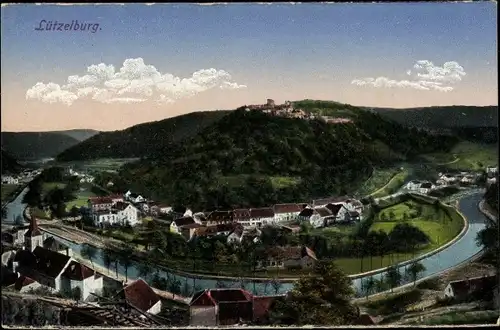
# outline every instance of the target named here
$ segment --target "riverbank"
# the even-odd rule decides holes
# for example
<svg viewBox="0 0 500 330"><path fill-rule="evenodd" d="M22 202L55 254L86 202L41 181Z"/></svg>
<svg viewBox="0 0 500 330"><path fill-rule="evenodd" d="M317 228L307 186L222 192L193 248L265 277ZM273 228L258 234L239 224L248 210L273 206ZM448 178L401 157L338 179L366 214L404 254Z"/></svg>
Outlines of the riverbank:
<svg viewBox="0 0 500 330"><path fill-rule="evenodd" d="M490 211L489 206L484 199L482 200L481 200L478 206L479 209L481 213L483 213L490 221L494 223L498 222L498 217L496 216Z"/></svg>
<svg viewBox="0 0 500 330"><path fill-rule="evenodd" d="M278 281L282 283L293 283L300 279L300 277L281 277L277 278L265 277L229 276L208 274L196 273L175 269L162 265L157 265L158 268L174 274L200 280L220 280L243 281L249 281L261 283L265 283L271 281ZM465 235L468 229L468 223L465 217L457 210L453 209L463 222L463 227L460 233L451 240L436 249L411 259L386 267L380 268L366 272L349 275L347 276L353 280L385 272L392 266L403 267L412 263L429 257L449 247ZM117 245L123 242L115 239L97 237L97 235L83 231L75 227L60 225L56 226L61 227L60 230L69 231L74 231L80 234L77 239L51 231L47 228L47 232L77 244L87 244L99 249L106 248L106 242L110 242ZM131 259L139 262L143 261L147 255L145 252L136 250ZM442 208L447 205L441 204Z"/></svg>
<svg viewBox="0 0 500 330"><path fill-rule="evenodd" d="M3 199L2 202L2 210L7 207L8 204L13 202L22 192L27 186L29 184L27 183L23 184L21 184L17 185L16 189L12 191L6 199L5 202Z"/></svg>

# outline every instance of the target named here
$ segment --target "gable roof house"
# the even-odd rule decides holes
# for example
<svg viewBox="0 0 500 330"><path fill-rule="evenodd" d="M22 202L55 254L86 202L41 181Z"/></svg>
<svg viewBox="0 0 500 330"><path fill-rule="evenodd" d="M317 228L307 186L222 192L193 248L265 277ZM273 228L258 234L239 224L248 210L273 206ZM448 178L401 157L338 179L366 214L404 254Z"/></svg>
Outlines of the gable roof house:
<svg viewBox="0 0 500 330"><path fill-rule="evenodd" d="M251 209L234 209L233 212L233 220L243 225L244 226L249 226L251 217L250 210Z"/></svg>
<svg viewBox="0 0 500 330"><path fill-rule="evenodd" d="M190 316L190 326L207 326L230 325L241 323L247 323L253 321L253 298L250 293L242 289L237 289L232 288L228 289L207 289L194 294L189 304Z"/></svg>
<svg viewBox="0 0 500 330"><path fill-rule="evenodd" d="M181 234L181 227L184 226L194 224L196 223L194 219L191 217L180 217L182 218L178 218L172 221L170 225L170 231L174 233Z"/></svg>
<svg viewBox="0 0 500 330"><path fill-rule="evenodd" d="M113 204L113 199L109 197L90 197L88 200L87 205L88 203L88 208L93 212L95 211L106 210L110 209Z"/></svg>
<svg viewBox="0 0 500 330"><path fill-rule="evenodd" d="M234 216L233 211L225 211L218 210L211 212L207 217L207 224L208 226L213 225L225 223L229 223L233 222L234 218Z"/></svg>
<svg viewBox="0 0 500 330"><path fill-rule="evenodd" d="M199 228L206 227L201 224L197 223L192 223L190 224L184 225L179 227L180 231L180 233L186 240L187 241L191 240L192 238L196 236L196 230Z"/></svg>
<svg viewBox="0 0 500 330"><path fill-rule="evenodd" d="M49 237L43 241L43 247L46 249L62 254L69 256L72 256L72 250L66 245L56 240L54 237L51 236Z"/></svg>
<svg viewBox="0 0 500 330"><path fill-rule="evenodd" d="M134 309L136 309L144 313L154 314L158 314L161 310L161 305L162 305L160 297L156 293L144 280L138 279L129 284L124 286L124 287L121 291L117 293L116 297L123 299L125 303Z"/></svg>
<svg viewBox="0 0 500 330"><path fill-rule="evenodd" d="M312 206L315 207L320 207L327 206L325 205L332 203L330 204L340 203L344 202L347 198L346 196L341 196L343 197L331 197L314 200L313 199Z"/></svg>
<svg viewBox="0 0 500 330"><path fill-rule="evenodd" d="M452 281L445 287L444 292L445 297L453 298L458 300L462 300L479 296L485 298L485 295L489 294L493 295L494 289L498 284L498 279L496 275L490 275L492 276L487 276L471 278L462 280Z"/></svg>
<svg viewBox="0 0 500 330"><path fill-rule="evenodd" d="M275 223L275 214L273 208L269 207L264 207L266 208L260 208L250 209L250 221L249 225L250 227L255 226L259 227Z"/></svg>
<svg viewBox="0 0 500 330"><path fill-rule="evenodd" d="M84 301L94 297L91 293L101 294L103 287L103 277L99 275L92 269L76 261L72 260L62 275L62 281L61 290L64 292L69 292L73 293L78 292L80 299Z"/></svg>
<svg viewBox="0 0 500 330"><path fill-rule="evenodd" d="M297 220L296 219L298 215L302 210L304 208L302 207L298 204L293 203L290 203L286 204L275 204L273 208L276 219L276 221L281 222Z"/></svg>
<svg viewBox="0 0 500 330"><path fill-rule="evenodd" d="M301 221L307 221L315 228L319 228L327 225L332 222L336 221L336 218L330 209L326 207L315 207L314 209L310 208L306 208L299 213L298 218Z"/></svg>
<svg viewBox="0 0 500 330"><path fill-rule="evenodd" d="M317 260L316 254L312 250L305 246L291 246L283 247L277 246L268 249L265 253L266 257L266 262L259 262L259 267L264 268L310 268L314 265Z"/></svg>

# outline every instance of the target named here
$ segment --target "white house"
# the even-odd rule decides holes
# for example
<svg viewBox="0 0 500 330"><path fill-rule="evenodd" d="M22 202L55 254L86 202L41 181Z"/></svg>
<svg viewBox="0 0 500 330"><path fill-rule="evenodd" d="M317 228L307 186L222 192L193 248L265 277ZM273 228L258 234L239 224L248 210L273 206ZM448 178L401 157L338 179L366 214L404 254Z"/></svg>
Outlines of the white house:
<svg viewBox="0 0 500 330"><path fill-rule="evenodd" d="M183 218L179 218L172 221L169 228L170 230L170 232L174 233L181 234L181 228L182 226L196 224L195 220L191 217L181 217Z"/></svg>
<svg viewBox="0 0 500 330"><path fill-rule="evenodd" d="M141 203L146 201L146 199L142 196L140 194L132 193L130 193L127 199L133 203Z"/></svg>
<svg viewBox="0 0 500 330"><path fill-rule="evenodd" d="M249 227L257 226L258 227L269 225L275 223L275 214L273 208L262 208L250 209L250 212Z"/></svg>
<svg viewBox="0 0 500 330"><path fill-rule="evenodd" d="M3 175L1 176L2 184L19 184L19 182L18 178L8 175Z"/></svg>
<svg viewBox="0 0 500 330"><path fill-rule="evenodd" d="M120 224L124 225L128 223L130 226L134 226L138 224L139 222L139 212L137 208L131 204L129 203L119 202L114 205L114 210L116 210L117 211L118 221Z"/></svg>
<svg viewBox="0 0 500 330"><path fill-rule="evenodd" d="M127 285L117 294L117 297L124 299L127 304L139 310L144 313L148 313L154 315L160 313L162 304L160 298L150 286L142 279L138 279Z"/></svg>
<svg viewBox="0 0 500 330"><path fill-rule="evenodd" d="M19 274L19 279L16 287L23 292L43 286L53 292L69 293L70 291L74 294L78 292L80 300L87 300L91 293L98 293L102 291L103 284L102 277L96 275L94 271L76 261L69 256L37 246L33 252L26 250L21 250L16 254L13 264L13 270Z"/></svg>
<svg viewBox="0 0 500 330"><path fill-rule="evenodd" d="M110 210L113 205L113 199L109 197L90 197L88 201L88 206L92 213L101 211Z"/></svg>
<svg viewBox="0 0 500 330"><path fill-rule="evenodd" d="M298 204L294 204L290 203L291 204L278 204L274 205L273 209L274 209L275 218L276 222L287 222L291 221L296 220L301 211L302 211L303 207Z"/></svg>
<svg viewBox="0 0 500 330"><path fill-rule="evenodd" d="M319 228L327 225L331 221L335 221L335 218L332 212L328 208L324 207L320 207L310 208L308 207L301 211L299 215L298 214L298 219L302 221L307 221L315 228Z"/></svg>
<svg viewBox="0 0 500 330"><path fill-rule="evenodd" d="M120 219L116 211L106 210L108 211L99 211L93 212L92 216L93 222L95 227L101 227L110 225L121 224Z"/></svg>

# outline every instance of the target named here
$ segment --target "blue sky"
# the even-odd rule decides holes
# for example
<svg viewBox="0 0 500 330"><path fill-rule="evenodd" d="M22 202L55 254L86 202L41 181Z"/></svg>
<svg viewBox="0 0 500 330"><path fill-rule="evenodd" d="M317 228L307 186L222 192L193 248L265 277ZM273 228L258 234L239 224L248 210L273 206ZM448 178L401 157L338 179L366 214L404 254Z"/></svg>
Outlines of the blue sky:
<svg viewBox="0 0 500 330"><path fill-rule="evenodd" d="M239 4L204 6L187 4L143 5L99 5L51 6L19 5L2 7L2 82L21 95L38 82L64 84L70 75L84 75L88 66L101 63L113 64L118 70L126 59L143 58L146 65L152 65L160 72L188 78L197 70L213 68L228 71L234 81L247 86L245 91L230 91L216 99L231 99L232 104L250 103L249 95L262 99L270 89L276 97L301 98L305 96L318 97L356 104L401 107L440 104L491 104L496 103L497 60L496 55L496 3L478 3L350 4ZM468 101L457 94L458 87L450 93L429 92L423 97L422 91L414 90L416 97L408 98L406 89L400 91L392 104L389 98L395 94L394 88L386 89L352 85L352 79L371 77L388 77L395 80L405 79L406 73L419 60L427 60L438 66L450 61L457 62L467 73L460 82L461 94L472 96L474 91L487 89L490 93ZM73 20L100 24L101 30L95 33L76 31L34 31L42 19L69 23ZM183 103L190 110L203 106L194 98L178 100L167 107L178 109ZM223 101L209 104L208 109L227 105ZM152 116L168 116L173 112L165 109Z"/></svg>

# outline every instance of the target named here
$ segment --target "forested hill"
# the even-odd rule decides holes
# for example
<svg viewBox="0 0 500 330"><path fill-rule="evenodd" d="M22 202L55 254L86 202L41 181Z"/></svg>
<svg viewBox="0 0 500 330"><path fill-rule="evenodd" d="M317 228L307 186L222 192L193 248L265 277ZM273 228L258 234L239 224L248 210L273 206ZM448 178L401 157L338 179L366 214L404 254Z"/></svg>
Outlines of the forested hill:
<svg viewBox="0 0 500 330"><path fill-rule="evenodd" d="M498 127L498 106L436 106L434 107L399 109L375 108L370 108L389 118L402 124L421 127L437 128L444 127L450 128L463 127Z"/></svg>
<svg viewBox="0 0 500 330"><path fill-rule="evenodd" d="M349 192L370 175L373 164L391 163L423 153L449 149L456 142L456 138L431 136L416 129L405 128L399 124L383 119L380 115L345 105L318 103L314 105L353 119L353 123L339 124L328 124L319 120L310 121L269 116L257 111L246 112L242 108L232 112L193 136L160 152L151 154L149 159L126 165L114 181L116 189L132 188L150 196L174 204L186 204L198 209L206 209L269 205L276 202L297 201Z"/></svg>
<svg viewBox="0 0 500 330"><path fill-rule="evenodd" d="M1 152L1 174L16 174L22 171L23 167L8 153L2 149Z"/></svg>
<svg viewBox="0 0 500 330"><path fill-rule="evenodd" d="M79 143L80 141L61 132L1 132L1 140L2 148L18 160L36 160L38 159L54 157L64 150Z"/></svg>
<svg viewBox="0 0 500 330"><path fill-rule="evenodd" d="M109 132L102 132L89 138L83 142L68 149L58 155L56 159L59 161L67 161L84 160L104 158L128 158L145 157L159 152L159 150L168 150L170 145L190 136L197 134L199 131L217 121L229 113L229 111L206 111L191 113L158 121L141 124L133 126L124 130Z"/></svg>

